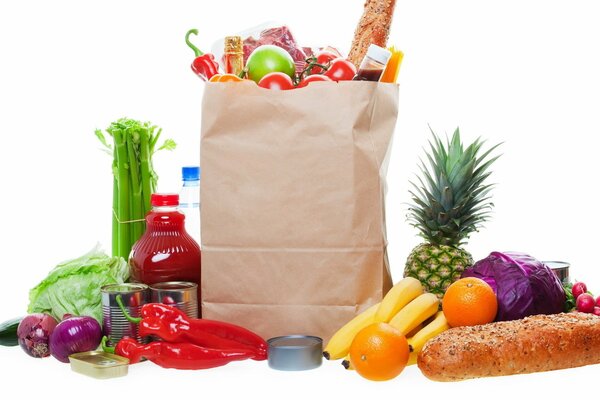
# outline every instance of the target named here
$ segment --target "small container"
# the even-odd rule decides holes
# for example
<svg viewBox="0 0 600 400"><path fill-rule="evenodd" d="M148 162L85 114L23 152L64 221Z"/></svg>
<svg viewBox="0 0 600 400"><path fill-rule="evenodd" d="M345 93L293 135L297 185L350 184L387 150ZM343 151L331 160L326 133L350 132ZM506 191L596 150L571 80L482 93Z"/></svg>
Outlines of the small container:
<svg viewBox="0 0 600 400"><path fill-rule="evenodd" d="M272 338L267 341L268 345L268 364L270 368L285 371L297 371L313 369L318 367L322 364L323 352L323 342L321 338L315 336L297 335L290 335L288 336L281 336Z"/></svg>
<svg viewBox="0 0 600 400"><path fill-rule="evenodd" d="M541 262L551 269L557 276L561 282L566 283L570 283L569 272L570 265L568 262L558 261L543 261Z"/></svg>
<svg viewBox="0 0 600 400"><path fill-rule="evenodd" d="M243 44L240 36L226 36L224 42L224 66L225 72L230 74L239 75L242 71L244 67L243 52Z"/></svg>
<svg viewBox="0 0 600 400"><path fill-rule="evenodd" d="M103 320L103 332L108 338L108 344L114 346L119 340L125 336L134 338L141 343L147 343L149 339L143 339L138 332L138 324L131 323L126 319L117 302L117 296L120 296L125 308L130 315L139 318L142 306L148 302L149 296L147 285L141 284L124 283L103 286L101 289Z"/></svg>
<svg viewBox="0 0 600 400"><path fill-rule="evenodd" d="M378 82L380 79L391 56L391 52L386 49L371 43L367 52L361 63L356 75L352 80L359 81L371 81Z"/></svg>
<svg viewBox="0 0 600 400"><path fill-rule="evenodd" d="M160 303L174 306L184 312L189 318L198 318L197 284L192 282L176 281L170 282L157 283L150 286L151 296L151 302L156 303Z"/></svg>
<svg viewBox="0 0 600 400"><path fill-rule="evenodd" d="M129 359L117 355L99 351L88 351L90 352L77 353L70 355L69 358L72 371L86 375L98 379L106 379L119 377L127 375L128 371Z"/></svg>

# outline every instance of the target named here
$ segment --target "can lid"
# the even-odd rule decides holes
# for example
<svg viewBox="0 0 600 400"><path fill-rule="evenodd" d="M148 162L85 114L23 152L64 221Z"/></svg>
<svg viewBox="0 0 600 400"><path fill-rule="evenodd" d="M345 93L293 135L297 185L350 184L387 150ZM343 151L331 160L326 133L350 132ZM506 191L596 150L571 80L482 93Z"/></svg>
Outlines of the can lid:
<svg viewBox="0 0 600 400"><path fill-rule="evenodd" d="M284 371L298 371L312 369L320 366L322 362L323 342L321 338L315 336L301 335L290 335L286 336L281 336L272 338L267 341L268 345L268 363L271 368Z"/></svg>
<svg viewBox="0 0 600 400"><path fill-rule="evenodd" d="M179 206L179 195L174 193L166 194L153 193L151 196L151 205L156 207L165 206Z"/></svg>
<svg viewBox="0 0 600 400"><path fill-rule="evenodd" d="M111 354L98 351L87 351L89 352L76 353L69 356L70 363L72 371L80 373L94 378L103 379L120 377L127 375L128 371L129 360L127 358L119 356L115 354Z"/></svg>
<svg viewBox="0 0 600 400"><path fill-rule="evenodd" d="M183 181L190 181L199 180L200 178L200 172L201 170L199 166L186 166L182 167L182 177Z"/></svg>
<svg viewBox="0 0 600 400"><path fill-rule="evenodd" d="M168 281L166 282L161 282L150 285L151 290L168 290L197 289L197 283L186 281Z"/></svg>
<svg viewBox="0 0 600 400"><path fill-rule="evenodd" d="M542 261L543 264L552 269L559 269L563 268L567 269L570 267L570 263L562 261Z"/></svg>
<svg viewBox="0 0 600 400"><path fill-rule="evenodd" d="M105 285L101 287L101 293L126 293L143 292L147 290L148 286L144 284L140 283L124 283L120 284L111 284Z"/></svg>
<svg viewBox="0 0 600 400"><path fill-rule="evenodd" d="M386 49L381 47L371 43L367 51L367 56L378 62L382 64L387 64L388 61L391 56L391 52Z"/></svg>

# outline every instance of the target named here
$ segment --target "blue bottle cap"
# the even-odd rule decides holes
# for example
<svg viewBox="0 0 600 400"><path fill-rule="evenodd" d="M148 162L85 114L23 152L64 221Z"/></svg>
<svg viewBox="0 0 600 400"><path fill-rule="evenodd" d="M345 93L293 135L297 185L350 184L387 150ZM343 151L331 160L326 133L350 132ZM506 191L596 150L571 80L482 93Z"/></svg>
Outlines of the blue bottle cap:
<svg viewBox="0 0 600 400"><path fill-rule="evenodd" d="M196 166L185 166L183 167L182 168L182 177L184 181L200 180L200 167Z"/></svg>

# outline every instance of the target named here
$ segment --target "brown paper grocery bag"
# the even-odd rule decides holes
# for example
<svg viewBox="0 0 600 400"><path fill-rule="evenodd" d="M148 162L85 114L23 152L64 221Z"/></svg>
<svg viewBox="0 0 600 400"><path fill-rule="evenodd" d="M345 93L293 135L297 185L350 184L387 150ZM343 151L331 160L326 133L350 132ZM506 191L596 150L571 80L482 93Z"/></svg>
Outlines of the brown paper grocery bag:
<svg viewBox="0 0 600 400"><path fill-rule="evenodd" d="M232 322L253 330L265 338L290 334L320 335L326 342L335 331L365 308L379 301L391 286L387 255L384 197L387 162L398 110L398 85L367 82L317 82L298 90L280 91L263 89L251 82L236 83L207 83L202 104L201 151L202 185L201 197L202 265L201 304L203 318Z"/></svg>

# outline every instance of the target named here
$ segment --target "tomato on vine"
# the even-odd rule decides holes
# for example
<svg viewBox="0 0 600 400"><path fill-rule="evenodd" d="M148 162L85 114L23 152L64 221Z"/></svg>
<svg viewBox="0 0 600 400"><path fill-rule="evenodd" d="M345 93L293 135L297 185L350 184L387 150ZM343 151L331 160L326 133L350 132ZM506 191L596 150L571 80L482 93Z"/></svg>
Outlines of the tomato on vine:
<svg viewBox="0 0 600 400"><path fill-rule="evenodd" d="M263 76L261 80L258 82L258 86L263 88L275 90L287 90L294 89L294 85L292 80L289 75L281 72L272 72Z"/></svg>
<svg viewBox="0 0 600 400"><path fill-rule="evenodd" d="M327 68L322 68L322 66L328 67L331 62L339 56L329 51L320 51L317 55L312 67L309 72L310 75L319 74L323 74Z"/></svg>
<svg viewBox="0 0 600 400"><path fill-rule="evenodd" d="M331 80L336 81L352 80L356 74L357 70L353 63L343 58L337 58L332 61L328 70L323 74L331 79Z"/></svg>
<svg viewBox="0 0 600 400"><path fill-rule="evenodd" d="M297 88L301 88L306 87L309 83L313 82L322 81L330 81L332 80L328 77L324 75L309 75L301 80L296 87Z"/></svg>

